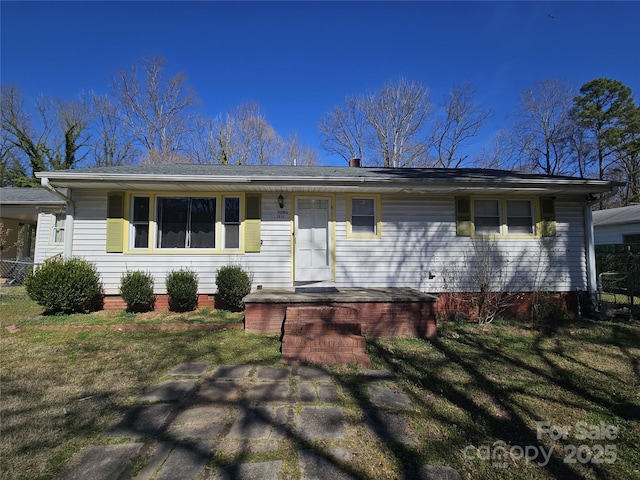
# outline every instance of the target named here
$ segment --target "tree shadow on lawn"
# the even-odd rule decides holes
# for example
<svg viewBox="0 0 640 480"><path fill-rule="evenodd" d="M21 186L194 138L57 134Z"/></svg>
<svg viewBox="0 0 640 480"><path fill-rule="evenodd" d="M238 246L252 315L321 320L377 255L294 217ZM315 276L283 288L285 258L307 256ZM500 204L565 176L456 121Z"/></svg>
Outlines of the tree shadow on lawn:
<svg viewBox="0 0 640 480"><path fill-rule="evenodd" d="M560 364L576 361L567 356L560 344L555 345L552 351L543 345L548 336L540 335L530 338L521 346L526 351L508 350L499 343L502 339L460 331L454 338L436 338L428 341L435 350L433 357L422 352L386 348L384 342L377 339L368 339L368 349L385 367L407 383L446 401L469 415L473 421L466 421L455 416L455 411L440 413L421 396L413 393L412 401L421 406L428 417L447 425L463 424L464 434L449 447L460 452L460 456L467 445L493 445L498 438L508 446L544 446L547 451L552 444L546 434L539 439L537 421L548 421L552 424L566 425L577 420L544 418L545 412L536 408L536 404L557 406L558 410L566 407L590 411L594 409L605 410L625 421L632 422L640 418L639 406L625 398L616 399L608 389L609 382L598 382L597 377L602 372L580 363L581 368L592 368L594 378L585 385L583 376L576 377L572 370ZM566 451L556 443L548 463L543 469L558 478L584 476L585 472L580 465L565 463ZM601 464L589 463L588 467L599 477L609 476ZM460 381L451 381L451 368L456 371ZM614 336L609 342L615 346L618 339ZM500 374L519 376L510 378L501 378ZM581 443L570 438L564 442ZM559 417L550 409L549 416Z"/></svg>

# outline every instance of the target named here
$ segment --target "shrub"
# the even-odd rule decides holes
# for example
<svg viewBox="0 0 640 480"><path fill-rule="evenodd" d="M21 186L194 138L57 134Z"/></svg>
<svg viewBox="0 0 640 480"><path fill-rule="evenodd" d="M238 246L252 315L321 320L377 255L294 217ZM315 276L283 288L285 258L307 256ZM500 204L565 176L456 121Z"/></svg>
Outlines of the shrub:
<svg viewBox="0 0 640 480"><path fill-rule="evenodd" d="M120 295L127 305L127 311L134 312L142 312L152 310L155 302L154 285L154 281L150 274L139 271L129 271L122 274L120 290Z"/></svg>
<svg viewBox="0 0 640 480"><path fill-rule="evenodd" d="M66 259L59 257L48 260L34 271L29 273L25 281L26 291L30 298L43 307L46 314L64 314L81 312L85 313L99 308L102 297L102 287L99 276L94 265L86 260L74 257Z"/></svg>
<svg viewBox="0 0 640 480"><path fill-rule="evenodd" d="M172 271L166 278L166 286L169 297L169 306L171 310L181 312L194 310L197 306L197 301L198 281L197 274L187 269Z"/></svg>
<svg viewBox="0 0 640 480"><path fill-rule="evenodd" d="M245 308L242 299L251 292L252 276L239 265L228 265L220 268L217 272L216 284L219 298L230 308L234 310L241 310Z"/></svg>

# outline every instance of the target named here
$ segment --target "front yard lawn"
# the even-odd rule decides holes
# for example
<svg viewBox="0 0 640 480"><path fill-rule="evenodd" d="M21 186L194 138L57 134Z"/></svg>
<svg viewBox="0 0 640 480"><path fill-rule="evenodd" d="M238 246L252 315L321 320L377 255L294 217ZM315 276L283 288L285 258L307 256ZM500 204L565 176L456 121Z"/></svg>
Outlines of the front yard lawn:
<svg viewBox="0 0 640 480"><path fill-rule="evenodd" d="M355 458L367 466L359 471L373 471L371 478L395 478L401 469L425 463L453 466L467 479L515 478L640 478L640 325L636 324L579 322L545 334L514 324L469 325L443 324L436 340L367 338L368 351L376 368L391 370L415 407L405 415L418 441L412 445L362 442ZM221 364L280 364L280 338L245 334L240 328L215 331L40 331L31 326L54 323L88 325L115 322L221 322L216 311L158 315L157 319L115 312L63 317L40 317L38 308L23 298L20 308L0 295L0 313L3 329L0 338L0 477L10 479L50 479L60 474L73 454L86 445L100 443L99 434L147 388L165 379L167 372L182 362L209 361L212 369ZM335 376L342 393L342 404L349 418L358 418L355 409L363 406L363 386L356 368L335 368ZM11 335L3 328L15 324L22 330Z"/></svg>

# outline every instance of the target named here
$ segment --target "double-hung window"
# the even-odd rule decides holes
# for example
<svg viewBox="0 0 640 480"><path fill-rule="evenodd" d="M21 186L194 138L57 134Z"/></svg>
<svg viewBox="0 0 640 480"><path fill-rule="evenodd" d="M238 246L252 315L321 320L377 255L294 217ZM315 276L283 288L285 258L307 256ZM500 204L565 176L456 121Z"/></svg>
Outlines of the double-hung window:
<svg viewBox="0 0 640 480"><path fill-rule="evenodd" d="M473 216L474 234L480 236L503 235L511 236L516 235L535 235L536 231L533 201L526 199L475 199L473 202Z"/></svg>
<svg viewBox="0 0 640 480"><path fill-rule="evenodd" d="M131 236L133 240L133 248L147 249L149 245L149 207L150 205L148 196L132 196Z"/></svg>
<svg viewBox="0 0 640 480"><path fill-rule="evenodd" d="M347 196L349 218L347 235L354 237L380 237L380 228L379 197Z"/></svg>
<svg viewBox="0 0 640 480"><path fill-rule="evenodd" d="M499 200L488 199L474 200L474 226L476 235L501 235L501 206Z"/></svg>
<svg viewBox="0 0 640 480"><path fill-rule="evenodd" d="M533 205L531 200L506 200L506 211L507 209L506 219L507 235L535 235L535 224L533 210Z"/></svg>
<svg viewBox="0 0 640 480"><path fill-rule="evenodd" d="M56 244L62 243L64 240L64 232L66 220L66 213L58 213L53 215L53 221L51 237L51 243Z"/></svg>
<svg viewBox="0 0 640 480"><path fill-rule="evenodd" d="M222 224L223 226L223 249L240 249L240 225L241 221L240 212L240 197L224 197L224 204Z"/></svg>
<svg viewBox="0 0 640 480"><path fill-rule="evenodd" d="M199 198L195 197L158 197L157 202L157 248L175 248L182 249L215 248L216 204L216 198L212 197Z"/></svg>

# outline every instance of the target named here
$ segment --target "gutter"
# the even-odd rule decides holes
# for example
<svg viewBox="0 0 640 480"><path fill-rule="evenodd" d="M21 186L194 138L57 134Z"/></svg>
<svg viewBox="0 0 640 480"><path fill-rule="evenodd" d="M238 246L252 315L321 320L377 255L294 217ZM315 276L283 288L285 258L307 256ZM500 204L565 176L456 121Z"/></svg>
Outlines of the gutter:
<svg viewBox="0 0 640 480"><path fill-rule="evenodd" d="M66 259L72 256L73 248L74 219L75 213L75 205L72 199L68 196L55 189L49 182L49 178L44 176L40 178L42 187L50 192L65 202L66 206L66 212L64 236L64 247L63 254Z"/></svg>
<svg viewBox="0 0 640 480"><path fill-rule="evenodd" d="M591 299L592 305L597 305L597 299L596 295L597 289L596 261L595 254L595 246L593 222L592 210L592 206L607 199L612 197L617 194L619 189L617 185L614 185L611 191L605 193L594 199L587 199L583 212L585 232L586 256L587 278L587 290Z"/></svg>

